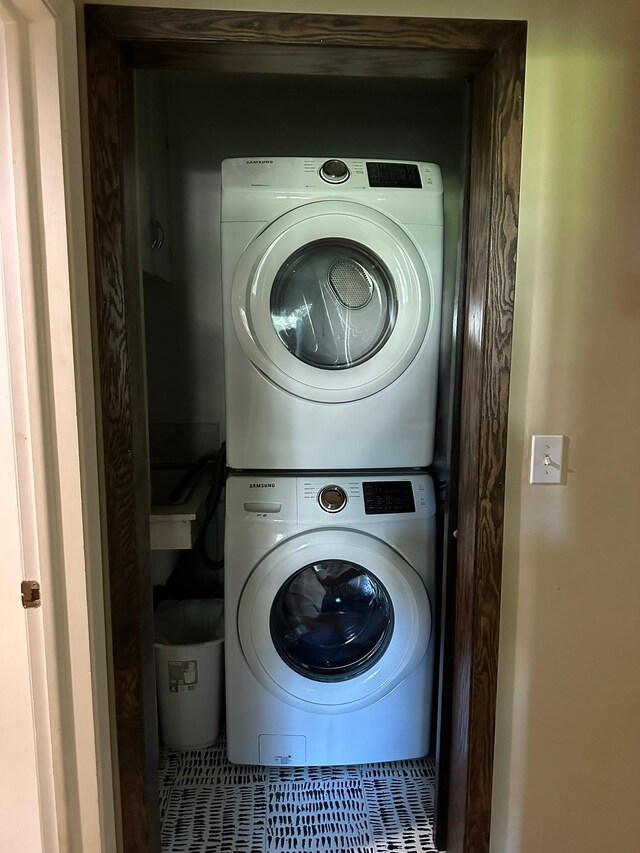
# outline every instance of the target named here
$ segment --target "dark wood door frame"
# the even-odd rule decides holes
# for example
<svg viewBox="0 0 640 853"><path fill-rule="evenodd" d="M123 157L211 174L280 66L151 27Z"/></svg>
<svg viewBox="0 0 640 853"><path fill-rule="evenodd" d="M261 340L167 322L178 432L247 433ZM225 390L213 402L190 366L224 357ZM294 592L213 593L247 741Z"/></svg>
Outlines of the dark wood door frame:
<svg viewBox="0 0 640 853"><path fill-rule="evenodd" d="M137 68L209 69L221 73L295 74L456 78L471 80L473 95L465 320L463 328L458 527L451 702L451 733L447 833L448 853L487 853L489 847L500 602L505 463L518 212L526 25L522 22L224 12L108 6L86 6L87 63L97 346L104 455L108 573L120 802L124 850L128 853L156 853L160 850L157 799L157 753L147 477L148 456L143 390L142 327L135 240L132 69Z"/></svg>

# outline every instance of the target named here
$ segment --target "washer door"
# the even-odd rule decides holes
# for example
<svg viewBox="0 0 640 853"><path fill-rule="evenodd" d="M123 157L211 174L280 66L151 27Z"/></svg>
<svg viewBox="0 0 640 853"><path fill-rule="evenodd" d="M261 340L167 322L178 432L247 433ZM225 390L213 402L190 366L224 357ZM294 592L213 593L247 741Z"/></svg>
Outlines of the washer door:
<svg viewBox="0 0 640 853"><path fill-rule="evenodd" d="M356 203L322 201L307 204L278 218L250 243L238 263L232 289L232 315L239 342L254 365L282 388L303 398L324 402L339 402L359 399L379 391L399 377L415 357L428 330L432 300L432 285L428 270L416 246L404 230L386 216Z"/></svg>
<svg viewBox="0 0 640 853"><path fill-rule="evenodd" d="M340 713L369 705L392 690L423 658L430 640L432 625L429 599L421 579L405 560L386 544L366 534L353 531L328 529L301 535L288 540L268 554L252 573L241 595L238 612L238 629L242 651L252 670L263 685L284 702L318 713Z"/></svg>

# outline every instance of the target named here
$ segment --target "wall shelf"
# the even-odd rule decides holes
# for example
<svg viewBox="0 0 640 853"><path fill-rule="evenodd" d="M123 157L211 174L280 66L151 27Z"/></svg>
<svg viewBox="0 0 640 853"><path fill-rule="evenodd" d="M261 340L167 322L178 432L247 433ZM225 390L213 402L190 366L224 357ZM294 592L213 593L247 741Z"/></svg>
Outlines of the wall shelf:
<svg viewBox="0 0 640 853"><path fill-rule="evenodd" d="M206 518L207 499L213 483L213 472L205 467L196 484L185 501L178 504L161 504L152 506L150 512L150 542L152 551L165 550L187 550L192 548L198 537Z"/></svg>

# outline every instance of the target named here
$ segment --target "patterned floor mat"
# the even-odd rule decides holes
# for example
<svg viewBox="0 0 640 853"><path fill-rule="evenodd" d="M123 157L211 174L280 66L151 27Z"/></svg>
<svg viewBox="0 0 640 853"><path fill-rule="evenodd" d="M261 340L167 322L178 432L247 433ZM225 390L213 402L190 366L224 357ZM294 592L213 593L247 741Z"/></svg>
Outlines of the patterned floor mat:
<svg viewBox="0 0 640 853"><path fill-rule="evenodd" d="M430 853L434 850L433 828L435 767L431 758L349 767L305 767L277 768L231 765L226 758L226 745L222 737L214 747L177 753L162 748L160 759L160 795L163 853Z"/></svg>

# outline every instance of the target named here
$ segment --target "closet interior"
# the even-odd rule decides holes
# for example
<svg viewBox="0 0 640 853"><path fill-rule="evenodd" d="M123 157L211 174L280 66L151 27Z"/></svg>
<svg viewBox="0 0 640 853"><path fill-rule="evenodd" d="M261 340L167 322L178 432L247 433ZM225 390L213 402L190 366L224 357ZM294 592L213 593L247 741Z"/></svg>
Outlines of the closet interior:
<svg viewBox="0 0 640 853"><path fill-rule="evenodd" d="M207 747L176 749L161 745L158 791L163 851L224 851L266 853L273 851L426 851L442 849L445 835L449 737L453 586L451 535L456 526L461 357L460 346L465 294L462 261L465 252L471 93L465 81L400 78L138 70L134 73L138 268L143 309L145 398L149 449L151 578L156 619L156 662L176 677L162 688L190 694L188 665L159 658L158 648L169 634L192 646L202 640L200 621L216 618L232 631L238 613L209 609L225 599L225 518L224 445L229 436L226 422L221 247L221 164L225 159L332 158L382 162L433 162L441 169L444 205L444 249L434 458L426 473L434 480L437 532L436 591L431 602L434 673L431 750L423 759L353 765L272 767L230 764L225 754L224 691L220 680L218 739ZM208 616L180 614L175 619L192 621L191 626L172 624L171 606L200 601ZM401 442L413 415L409 410L400 416L394 441ZM206 636L222 645L222 628ZM235 673L226 670L227 685Z"/></svg>

